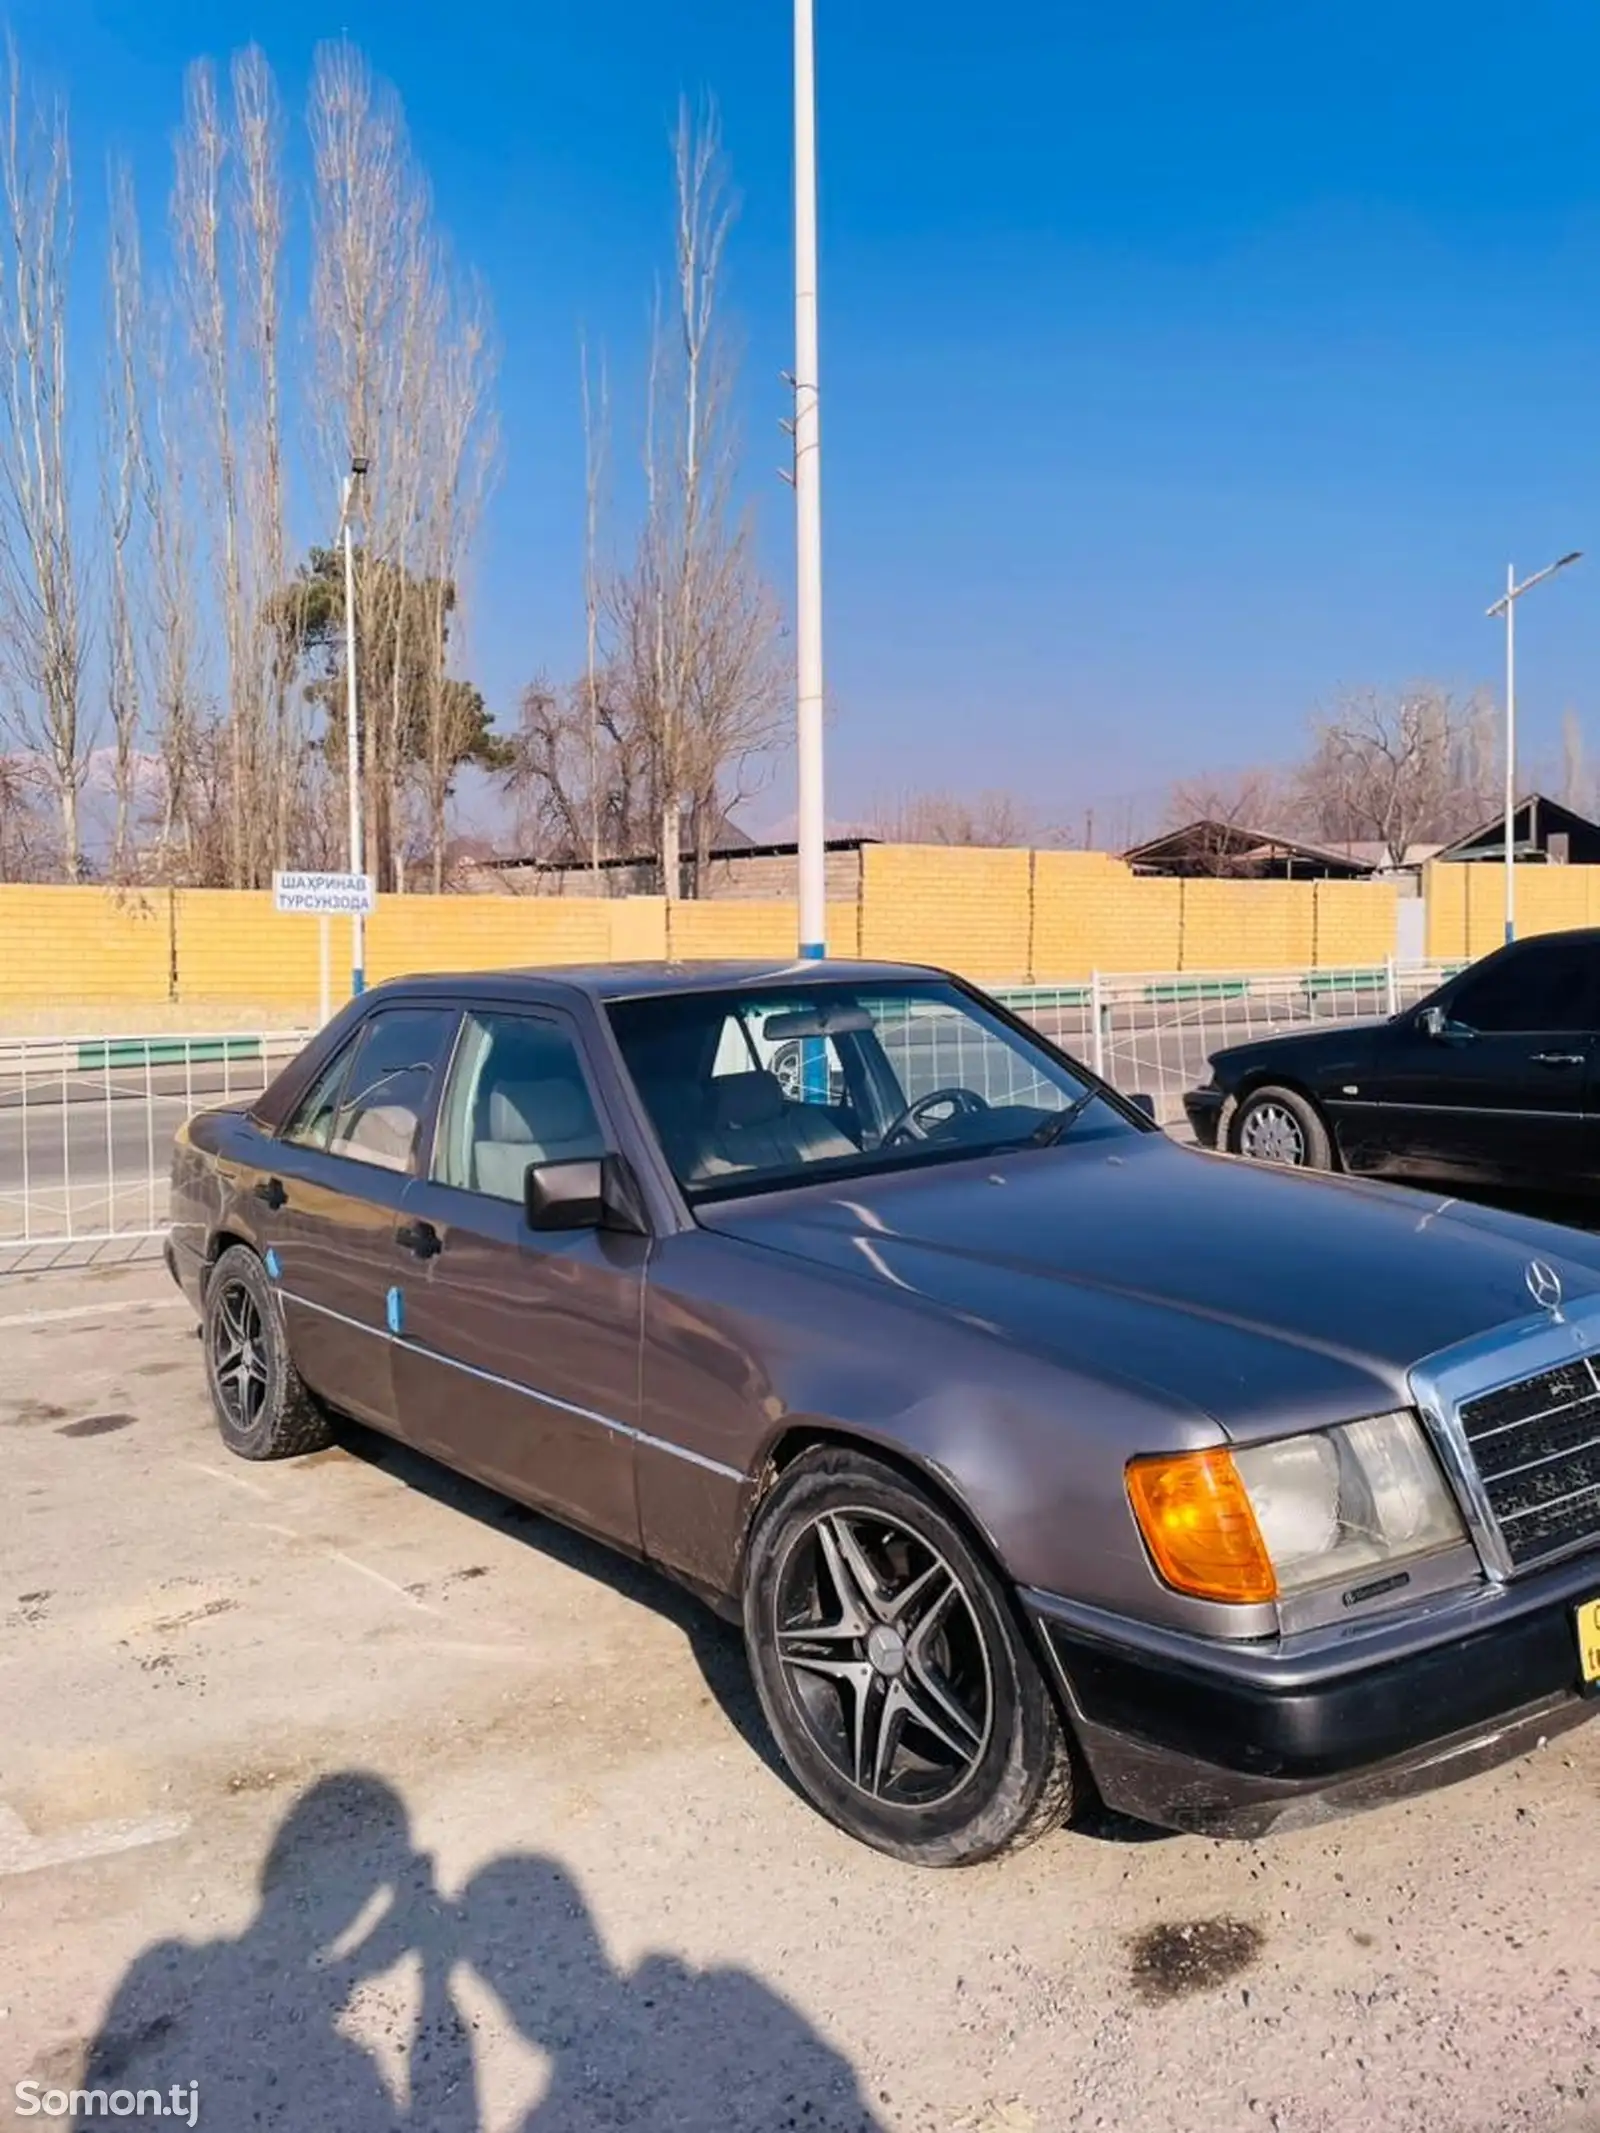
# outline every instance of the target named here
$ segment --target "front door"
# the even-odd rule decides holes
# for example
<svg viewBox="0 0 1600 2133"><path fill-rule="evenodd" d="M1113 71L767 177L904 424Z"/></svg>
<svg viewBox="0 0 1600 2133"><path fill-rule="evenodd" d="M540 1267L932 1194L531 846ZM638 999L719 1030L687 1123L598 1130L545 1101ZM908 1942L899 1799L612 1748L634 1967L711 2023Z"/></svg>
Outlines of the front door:
<svg viewBox="0 0 1600 2133"><path fill-rule="evenodd" d="M439 1113L428 1173L405 1188L398 1238L400 1333L393 1350L395 1393L403 1434L447 1463L629 1549L639 1543L633 1456L638 1422L642 1297L648 1240L604 1231L534 1232L524 1218L524 1178L534 1162L598 1156L613 1145L572 1024L560 1013L486 1009L466 1014Z"/></svg>
<svg viewBox="0 0 1600 2133"><path fill-rule="evenodd" d="M1557 937L1517 943L1469 972L1443 997L1444 1027L1432 1035L1418 1013L1393 1026L1378 1049L1368 1093L1379 1104L1379 1137L1395 1168L1537 1189L1600 1180L1600 1142L1585 1109L1597 1019L1596 957L1584 942Z"/></svg>
<svg viewBox="0 0 1600 2133"><path fill-rule="evenodd" d="M265 1167L253 1189L264 1205L259 1229L269 1271L282 1301L292 1357L305 1382L332 1407L388 1430L396 1423L389 1345L396 1227L416 1148L457 1019L455 1010L407 1007L375 1011L330 1063L264 1156Z"/></svg>

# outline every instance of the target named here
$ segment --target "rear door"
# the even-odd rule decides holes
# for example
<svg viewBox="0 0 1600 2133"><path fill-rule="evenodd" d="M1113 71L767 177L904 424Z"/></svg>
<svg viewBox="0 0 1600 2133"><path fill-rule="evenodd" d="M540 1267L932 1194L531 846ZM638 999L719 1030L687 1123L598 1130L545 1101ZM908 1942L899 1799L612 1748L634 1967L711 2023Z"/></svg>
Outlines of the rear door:
<svg viewBox="0 0 1600 2133"><path fill-rule="evenodd" d="M485 1007L465 1014L436 1126L429 1172L404 1188L399 1235L400 1335L392 1354L402 1433L446 1462L607 1539L635 1549L638 1539L634 1468L647 1239L604 1231L534 1232L524 1218L524 1176L530 1163L594 1157L617 1147L572 1021L559 1011Z"/></svg>
<svg viewBox="0 0 1600 2133"><path fill-rule="evenodd" d="M1467 972L1441 1001L1447 1020L1442 1034L1430 1036L1419 1013L1394 1028L1369 1092L1381 1106L1380 1137L1396 1167L1518 1186L1595 1181L1600 1175L1596 1128L1586 1111L1599 1007L1595 953L1586 941L1555 937L1516 944Z"/></svg>
<svg viewBox="0 0 1600 2133"><path fill-rule="evenodd" d="M306 1383L333 1407L389 1430L397 1422L389 1350L395 1258L394 1231L458 1018L455 1009L397 1006L373 1012L313 1085L278 1137L263 1149L264 1170L252 1189L262 1203L259 1232L282 1301L292 1354Z"/></svg>

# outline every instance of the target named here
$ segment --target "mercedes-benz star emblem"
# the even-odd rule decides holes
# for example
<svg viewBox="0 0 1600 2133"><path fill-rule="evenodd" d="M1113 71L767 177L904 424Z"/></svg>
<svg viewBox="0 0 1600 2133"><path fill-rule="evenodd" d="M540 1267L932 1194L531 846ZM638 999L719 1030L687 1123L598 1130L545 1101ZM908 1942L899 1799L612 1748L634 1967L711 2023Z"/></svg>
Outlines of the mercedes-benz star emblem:
<svg viewBox="0 0 1600 2133"><path fill-rule="evenodd" d="M1540 1308L1559 1318L1563 1294L1562 1282L1557 1272L1545 1262L1533 1259L1527 1265L1525 1272L1526 1284L1533 1299Z"/></svg>

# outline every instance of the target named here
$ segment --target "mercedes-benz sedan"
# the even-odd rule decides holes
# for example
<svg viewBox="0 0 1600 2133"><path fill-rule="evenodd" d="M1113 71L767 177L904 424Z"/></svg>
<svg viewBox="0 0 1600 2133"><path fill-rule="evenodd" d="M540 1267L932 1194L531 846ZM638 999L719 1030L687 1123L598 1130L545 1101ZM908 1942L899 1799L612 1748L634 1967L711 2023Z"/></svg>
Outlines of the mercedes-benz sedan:
<svg viewBox="0 0 1600 2133"><path fill-rule="evenodd" d="M1176 1147L1129 1101L969 985L930 969L828 963L506 972L396 981L352 1003L257 1100L196 1115L177 1139L169 1263L203 1317L205 1367L224 1442L252 1460L310 1451L350 1415L662 1569L741 1624L764 1713L798 1786L844 1829L902 1860L954 1865L1021 1843L1092 1797L1159 1824L1247 1834L1467 1773L1592 1715L1600 1667L1600 1240L1352 1179L1301 1176Z"/></svg>

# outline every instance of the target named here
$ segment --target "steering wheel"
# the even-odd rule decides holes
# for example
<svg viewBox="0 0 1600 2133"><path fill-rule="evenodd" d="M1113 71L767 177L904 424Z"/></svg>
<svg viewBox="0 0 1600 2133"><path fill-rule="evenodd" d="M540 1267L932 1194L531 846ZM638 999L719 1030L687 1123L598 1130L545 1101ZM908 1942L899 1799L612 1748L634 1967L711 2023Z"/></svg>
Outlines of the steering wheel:
<svg viewBox="0 0 1600 2133"><path fill-rule="evenodd" d="M952 1124L960 1117L976 1115L990 1108L985 1098L965 1087L949 1086L929 1092L910 1103L884 1132L880 1145L887 1147L931 1138L940 1126ZM950 1116L930 1124L922 1115L942 1105L950 1107Z"/></svg>

